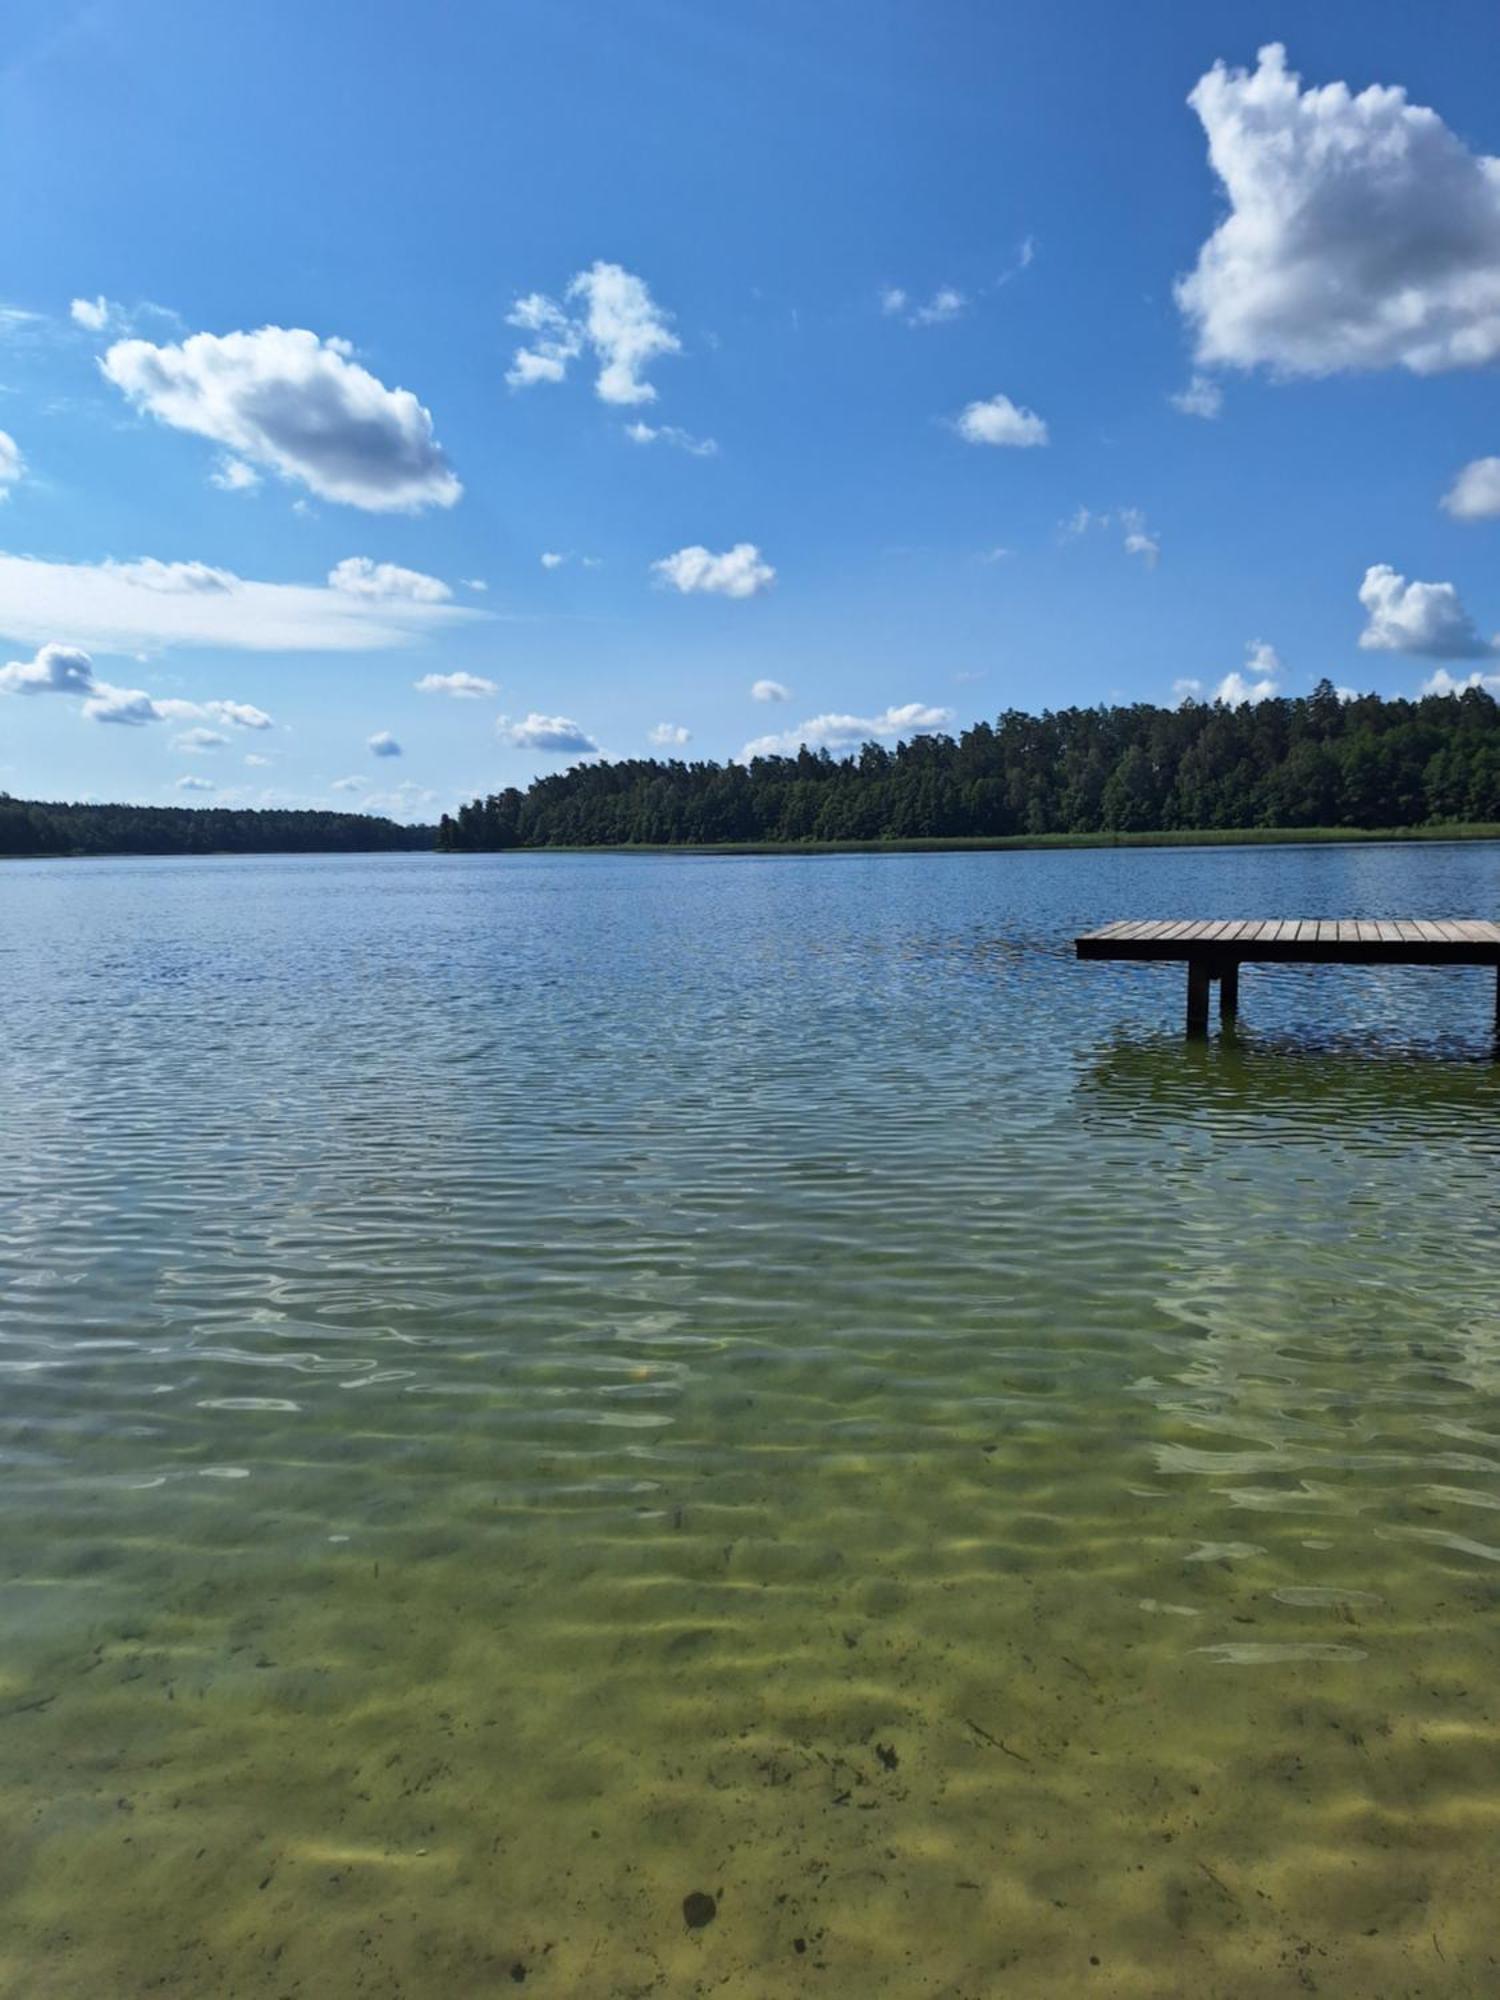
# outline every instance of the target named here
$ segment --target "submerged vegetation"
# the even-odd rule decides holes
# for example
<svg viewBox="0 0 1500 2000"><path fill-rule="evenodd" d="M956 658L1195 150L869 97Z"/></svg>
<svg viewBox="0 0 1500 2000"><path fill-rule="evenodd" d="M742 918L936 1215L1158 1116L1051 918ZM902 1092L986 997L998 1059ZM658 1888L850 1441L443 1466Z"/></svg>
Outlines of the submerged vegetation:
<svg viewBox="0 0 1500 2000"><path fill-rule="evenodd" d="M434 835L431 826L407 826L373 815L317 810L164 807L121 804L73 804L24 801L0 792L0 855L28 857L127 854L180 854L379 851L432 848Z"/></svg>
<svg viewBox="0 0 1500 2000"><path fill-rule="evenodd" d="M1235 708L1190 702L1174 709L1145 704L1027 713L1014 709L953 736L924 735L890 749L872 741L845 758L810 749L729 764L641 759L587 764L470 802L439 825L438 846L463 851L566 846L882 843L1256 830L1394 830L1500 821L1500 705L1482 688L1416 699L1344 698L1324 679L1308 697L1271 699Z"/></svg>

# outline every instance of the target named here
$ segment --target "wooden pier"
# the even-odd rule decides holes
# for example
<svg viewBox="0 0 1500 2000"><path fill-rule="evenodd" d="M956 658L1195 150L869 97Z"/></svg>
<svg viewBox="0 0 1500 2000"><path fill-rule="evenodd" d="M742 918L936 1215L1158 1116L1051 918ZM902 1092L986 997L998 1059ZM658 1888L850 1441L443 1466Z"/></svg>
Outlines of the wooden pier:
<svg viewBox="0 0 1500 2000"><path fill-rule="evenodd" d="M1485 966L1496 968L1496 1030L1500 1034L1500 922L1463 919L1338 920L1264 919L1208 921L1120 921L1076 937L1076 957L1088 960L1185 961L1187 968L1187 1032L1196 1036L1207 1032L1211 984L1219 985L1221 1019L1228 1023L1238 1015L1239 967L1245 963L1372 965Z"/></svg>

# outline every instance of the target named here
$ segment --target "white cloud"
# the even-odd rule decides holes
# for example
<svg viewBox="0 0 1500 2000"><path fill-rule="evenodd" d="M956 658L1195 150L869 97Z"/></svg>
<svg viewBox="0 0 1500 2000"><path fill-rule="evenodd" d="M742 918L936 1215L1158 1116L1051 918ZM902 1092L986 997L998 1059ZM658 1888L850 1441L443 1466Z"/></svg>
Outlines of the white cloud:
<svg viewBox="0 0 1500 2000"><path fill-rule="evenodd" d="M366 780L359 776L351 775L332 781L330 791L341 793L355 793L364 787Z"/></svg>
<svg viewBox="0 0 1500 2000"><path fill-rule="evenodd" d="M373 602L324 587L254 582L200 563L164 563L150 557L137 562L55 563L29 557L0 555L0 634L22 643L41 644L63 631L74 641L101 652L128 654L179 645L259 651L360 651L393 648L487 617L480 610L394 598Z"/></svg>
<svg viewBox="0 0 1500 2000"><path fill-rule="evenodd" d="M428 505L451 506L463 492L433 434L431 415L409 390L389 388L352 359L348 342L269 325L254 332L192 335L181 343L159 346L140 339L118 341L108 349L99 366L134 405L172 427L208 437L237 456L305 484L320 497L372 511L415 511Z"/></svg>
<svg viewBox="0 0 1500 2000"><path fill-rule="evenodd" d="M329 588L368 602L386 602L396 598L419 603L443 603L451 597L450 587L437 578L388 562L376 563L366 556L344 558L328 573Z"/></svg>
<svg viewBox="0 0 1500 2000"><path fill-rule="evenodd" d="M412 780L407 780L389 790L370 792L362 802L362 810L408 819L431 808L437 799L437 792Z"/></svg>
<svg viewBox="0 0 1500 2000"><path fill-rule="evenodd" d="M1280 692L1281 662L1273 646L1262 640L1254 640L1248 645L1245 671L1233 671L1225 675L1213 690L1213 699L1233 708L1274 698Z"/></svg>
<svg viewBox="0 0 1500 2000"><path fill-rule="evenodd" d="M936 290L928 304L915 308L909 322L914 325L929 325L945 323L959 316L965 309L968 302L964 294L953 286L942 286Z"/></svg>
<svg viewBox="0 0 1500 2000"><path fill-rule="evenodd" d="M653 727L648 734L651 744L663 747L686 745L691 739L691 732L685 727L664 722Z"/></svg>
<svg viewBox="0 0 1500 2000"><path fill-rule="evenodd" d="M257 489L262 483L261 476L251 465L226 453L221 457L215 470L209 474L210 483L221 490L228 492L243 492Z"/></svg>
<svg viewBox="0 0 1500 2000"><path fill-rule="evenodd" d="M176 783L177 789L185 791L206 792L213 792L216 788L213 782L193 774L177 778Z"/></svg>
<svg viewBox="0 0 1500 2000"><path fill-rule="evenodd" d="M498 693L497 684L490 679L464 671L454 671L444 674L434 672L426 674L414 683L415 689L420 692L442 694L461 699L478 699Z"/></svg>
<svg viewBox="0 0 1500 2000"><path fill-rule="evenodd" d="M650 565L660 581L684 594L720 594L735 599L747 599L771 587L777 571L762 559L758 546L746 541L717 556L701 545L688 546Z"/></svg>
<svg viewBox="0 0 1500 2000"><path fill-rule="evenodd" d="M563 382L568 364L582 349L583 331L557 303L538 292L519 299L507 316L508 324L538 336L531 347L518 348L505 380L514 388L530 387L540 382Z"/></svg>
<svg viewBox="0 0 1500 2000"><path fill-rule="evenodd" d="M475 578L463 578L459 580L466 590L482 594L488 591L489 586L486 580Z"/></svg>
<svg viewBox="0 0 1500 2000"><path fill-rule="evenodd" d="M1135 507L1123 507L1114 512L1096 512L1081 504L1069 519L1060 524L1060 536L1065 541L1081 538L1095 529L1106 530L1117 525L1122 533L1122 545L1126 553L1141 557L1148 568L1155 568L1161 554L1160 535L1148 528L1143 510Z"/></svg>
<svg viewBox="0 0 1500 2000"><path fill-rule="evenodd" d="M214 699L201 702L177 698L159 698L154 703L158 716L166 720L186 720L204 718L229 726L259 731L273 727L273 718L255 705L227 699Z"/></svg>
<svg viewBox="0 0 1500 2000"><path fill-rule="evenodd" d="M589 345L599 365L595 386L599 399L615 405L637 405L656 401L656 389L644 379L644 371L658 358L680 352L682 346L644 280L613 263L598 261L572 278L564 296L577 307L571 312L543 293L533 293L517 301L508 317L509 323L536 336L529 346L518 347L506 379L516 389L565 379L569 364Z"/></svg>
<svg viewBox="0 0 1500 2000"><path fill-rule="evenodd" d="M676 425L651 426L640 419L625 426L625 433L634 442L642 445L661 441L697 457L708 457L717 455L719 448L716 440L710 437L698 438Z"/></svg>
<svg viewBox="0 0 1500 2000"><path fill-rule="evenodd" d="M782 684L772 679L759 679L753 683L750 692L755 701L764 703L789 701L791 697L790 690Z"/></svg>
<svg viewBox="0 0 1500 2000"><path fill-rule="evenodd" d="M1168 400L1180 413L1208 420L1216 419L1222 413L1223 393L1221 386L1210 377L1195 372L1185 389L1169 395Z"/></svg>
<svg viewBox="0 0 1500 2000"><path fill-rule="evenodd" d="M814 716L798 727L757 738L746 744L739 757L745 763L758 756L793 755L802 747L841 750L855 748L869 740L903 738L938 730L953 719L952 709L911 702L870 717L831 713Z"/></svg>
<svg viewBox="0 0 1500 2000"><path fill-rule="evenodd" d="M554 551L543 551L540 557L541 566L550 571L563 566L569 558L566 553Z"/></svg>
<svg viewBox="0 0 1500 2000"><path fill-rule="evenodd" d="M128 563L105 561L104 568L124 581L155 592L172 595L224 592L234 589L237 580L232 572L198 562L163 562L155 558L142 558Z"/></svg>
<svg viewBox="0 0 1500 2000"><path fill-rule="evenodd" d="M949 284L936 288L927 304L914 304L908 291L900 287L885 287L880 294L880 308L884 315L902 317L908 326L915 327L946 323L961 315L969 303L964 293Z"/></svg>
<svg viewBox="0 0 1500 2000"><path fill-rule="evenodd" d="M1456 519L1470 521L1500 517L1500 457L1491 456L1474 460L1462 468L1441 504Z"/></svg>
<svg viewBox="0 0 1500 2000"><path fill-rule="evenodd" d="M0 502L9 497L10 489L22 479L26 470L26 462L20 449L8 433L0 430Z"/></svg>
<svg viewBox="0 0 1500 2000"><path fill-rule="evenodd" d="M32 661L9 661L0 671L0 690L24 695L54 693L85 695L92 691L94 684L92 661L85 651L52 643L41 646Z"/></svg>
<svg viewBox="0 0 1500 2000"><path fill-rule="evenodd" d="M515 747L557 753L598 754L598 745L575 721L561 716L548 716L533 712L516 723L502 716L497 724L497 733Z"/></svg>
<svg viewBox="0 0 1500 2000"><path fill-rule="evenodd" d="M92 332L102 332L110 323L115 312L110 303L102 294L91 300L80 297L72 299L70 307L70 317L75 324Z"/></svg>
<svg viewBox="0 0 1500 2000"><path fill-rule="evenodd" d="M1155 568L1160 556L1160 539L1147 528L1142 511L1134 507L1120 510L1120 523L1124 532L1123 545L1126 553L1140 556L1148 568Z"/></svg>
<svg viewBox="0 0 1500 2000"><path fill-rule="evenodd" d="M1174 679L1172 686L1172 693L1179 703L1201 697L1204 685L1200 679L1189 677Z"/></svg>
<svg viewBox="0 0 1500 2000"><path fill-rule="evenodd" d="M1451 583L1409 582L1387 564L1368 567L1358 595L1369 621L1359 640L1361 648L1400 652L1435 659L1479 658L1497 649L1481 636Z"/></svg>
<svg viewBox="0 0 1500 2000"><path fill-rule="evenodd" d="M371 735L367 740L367 747L373 755L379 758L393 758L403 754L402 746L389 731L382 730Z"/></svg>
<svg viewBox="0 0 1500 2000"><path fill-rule="evenodd" d="M258 730L272 728L272 718L256 706L227 699L215 699L201 702L175 697L156 700L140 690L122 689L96 679L89 654L80 649L51 643L42 646L30 662L12 661L0 670L0 691L24 694L55 693L86 697L81 712L86 719L137 726L160 721L214 721L223 725ZM201 749L224 744L229 738L205 728L188 731L178 742L178 748Z"/></svg>
<svg viewBox="0 0 1500 2000"><path fill-rule="evenodd" d="M1005 394L998 394L987 401L971 401L956 420L957 431L965 441L975 444L1021 448L1044 446L1050 441L1046 422L1032 411L1017 406Z"/></svg>
<svg viewBox="0 0 1500 2000"><path fill-rule="evenodd" d="M196 727L185 732L173 740L173 748L196 754L216 749L226 744L230 739L221 732L204 727Z"/></svg>
<svg viewBox="0 0 1500 2000"><path fill-rule="evenodd" d="M1015 552L1010 548L1003 545L995 545L990 548L979 552L979 561L988 565L993 565L1012 558Z"/></svg>
<svg viewBox="0 0 1500 2000"><path fill-rule="evenodd" d="M1210 161L1229 198L1230 211L1202 247L1194 271L1176 286L1179 305L1195 327L1198 362L1312 375L1400 365L1420 374L1485 364L1500 356L1500 160L1471 153L1434 111L1409 104L1402 88L1373 86L1355 95L1342 81L1303 91L1279 44L1262 47L1254 73L1215 64L1188 97L1207 134Z"/></svg>
<svg viewBox="0 0 1500 2000"><path fill-rule="evenodd" d="M83 705L81 713L86 720L109 724L138 727L162 720L162 713L148 694L141 690L120 688L101 681L95 682L93 692Z"/></svg>
<svg viewBox="0 0 1500 2000"><path fill-rule="evenodd" d="M247 753L243 759L244 765L252 767L267 767L271 765L273 760L266 756L255 753Z"/></svg>
<svg viewBox="0 0 1500 2000"><path fill-rule="evenodd" d="M1461 679L1453 675L1445 667L1438 667L1422 685L1420 691L1422 695L1458 695L1471 688L1479 688L1500 698L1500 673L1486 674L1476 670Z"/></svg>

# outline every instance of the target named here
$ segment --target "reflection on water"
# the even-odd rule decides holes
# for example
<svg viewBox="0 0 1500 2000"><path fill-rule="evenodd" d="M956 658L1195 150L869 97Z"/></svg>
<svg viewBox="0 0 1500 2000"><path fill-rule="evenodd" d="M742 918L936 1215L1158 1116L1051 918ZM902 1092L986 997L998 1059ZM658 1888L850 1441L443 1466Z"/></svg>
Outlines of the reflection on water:
<svg viewBox="0 0 1500 2000"><path fill-rule="evenodd" d="M1489 1058L1487 997L1465 973L1249 974L1239 1042L1183 1046L1178 971L1071 964L1072 931L1119 914L1491 912L1494 855L1445 848L691 862L558 857L50 865L0 873L8 1202L0 1214L1 1990L29 1995L392 1994L834 1993L1490 1993L1500 1979L1492 1887L1500 1846L1500 1728L1492 1675L1500 1604L1500 1075Z"/></svg>

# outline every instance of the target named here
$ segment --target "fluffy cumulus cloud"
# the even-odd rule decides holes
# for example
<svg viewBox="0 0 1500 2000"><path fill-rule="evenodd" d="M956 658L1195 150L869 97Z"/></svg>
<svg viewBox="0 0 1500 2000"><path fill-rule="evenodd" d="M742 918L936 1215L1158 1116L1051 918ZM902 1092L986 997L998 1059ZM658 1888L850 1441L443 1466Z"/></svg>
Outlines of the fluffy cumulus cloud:
<svg viewBox="0 0 1500 2000"><path fill-rule="evenodd" d="M1207 420L1215 419L1222 413L1223 393L1220 385L1210 377L1196 372L1184 389L1169 396L1169 403L1181 413Z"/></svg>
<svg viewBox="0 0 1500 2000"><path fill-rule="evenodd" d="M1006 394L998 394L989 399L970 402L954 422L958 433L968 443L1002 447L1025 448L1044 446L1049 442L1048 426L1043 419L1031 410L1017 406Z"/></svg>
<svg viewBox="0 0 1500 2000"><path fill-rule="evenodd" d="M1500 673L1485 674L1477 670L1462 678L1455 676L1445 667L1438 667L1421 686L1422 695L1459 695L1469 689L1480 689L1500 698Z"/></svg>
<svg viewBox="0 0 1500 2000"><path fill-rule="evenodd" d="M688 546L652 564L652 572L661 583L685 594L717 594L736 599L750 598L772 587L777 571L763 559L757 545L745 541L718 555L699 545Z"/></svg>
<svg viewBox="0 0 1500 2000"><path fill-rule="evenodd" d="M599 754L599 745L571 718L532 713L517 722L501 716L496 732L513 747L555 754Z"/></svg>
<svg viewBox="0 0 1500 2000"><path fill-rule="evenodd" d="M915 702L888 708L878 715L864 717L833 712L812 717L798 727L754 739L742 749L740 761L747 762L758 756L793 755L804 746L811 749L848 750L872 740L896 740L939 730L953 720L953 710Z"/></svg>
<svg viewBox="0 0 1500 2000"><path fill-rule="evenodd" d="M390 648L440 634L486 617L482 611L433 602L408 594L376 597L329 587L255 582L200 562L164 562L151 557L129 562L57 563L29 557L0 555L0 635L22 643L41 645L62 631L78 644L103 652L130 654L178 645L258 651L354 651Z"/></svg>
<svg viewBox="0 0 1500 2000"><path fill-rule="evenodd" d="M328 573L329 587L366 602L387 602L395 598L420 603L443 603L451 597L450 587L437 578L388 562L375 563L370 557L345 558Z"/></svg>
<svg viewBox="0 0 1500 2000"><path fill-rule="evenodd" d="M182 791L188 791L201 793L214 791L216 788L212 781L195 775L187 775L176 779L176 788Z"/></svg>
<svg viewBox="0 0 1500 2000"><path fill-rule="evenodd" d="M428 506L451 507L463 491L435 437L430 414L409 390L389 388L353 359L349 342L322 338L307 330L269 326L221 336L200 332L177 344L156 345L140 338L111 344L99 366L137 408L174 428L200 435L228 448L236 462L262 466L305 486L321 498L379 512L415 511Z"/></svg>
<svg viewBox="0 0 1500 2000"><path fill-rule="evenodd" d="M1399 366L1421 373L1483 365L1500 356L1500 160L1471 153L1434 111L1410 103L1399 87L1372 86L1355 95L1343 81L1304 90L1279 44L1262 48L1254 72L1214 65L1188 98L1207 134L1210 162L1228 197L1229 211L1200 250L1195 269L1176 287L1179 305L1195 328L1198 362L1308 375Z"/></svg>
<svg viewBox="0 0 1500 2000"><path fill-rule="evenodd" d="M75 324L91 332L102 332L108 327L114 314L110 302L101 294L91 300L77 296L70 302L70 317Z"/></svg>
<svg viewBox="0 0 1500 2000"><path fill-rule="evenodd" d="M444 674L435 672L424 675L413 684L418 692L444 695L460 699L480 699L498 692L497 684L485 677L459 670Z"/></svg>
<svg viewBox="0 0 1500 2000"><path fill-rule="evenodd" d="M186 731L173 740L173 747L180 751L196 754L212 751L227 744L230 739L222 732L199 726Z"/></svg>
<svg viewBox="0 0 1500 2000"><path fill-rule="evenodd" d="M1496 642L1483 638L1452 584L1409 581L1387 564L1369 567L1358 594L1369 621L1358 642L1363 649L1398 652L1434 659L1468 659L1482 657L1496 650Z"/></svg>
<svg viewBox="0 0 1500 2000"><path fill-rule="evenodd" d="M377 758L392 758L401 756L403 752L401 744L389 731L382 730L371 735L367 740L367 749Z"/></svg>
<svg viewBox="0 0 1500 2000"><path fill-rule="evenodd" d="M596 261L588 270L577 273L567 286L563 303L538 292L517 300L507 321L532 337L517 349L506 379L514 389L564 381L570 363L589 347L597 363L596 394L607 403L630 406L654 402L658 393L644 373L657 359L681 352L681 343L644 280L615 263Z"/></svg>
<svg viewBox="0 0 1500 2000"><path fill-rule="evenodd" d="M41 646L30 661L10 661L0 669L0 690L25 695L52 693L88 695L94 687L93 665L89 655L81 650L52 643Z"/></svg>
<svg viewBox="0 0 1500 2000"><path fill-rule="evenodd" d="M719 448L716 440L710 437L698 438L677 425L652 426L641 420L636 420L625 426L626 435L632 442L643 445L662 442L696 457L711 457L717 455Z"/></svg>
<svg viewBox="0 0 1500 2000"><path fill-rule="evenodd" d="M26 469L24 456L13 438L6 432L0 430L0 502L7 498L11 490L24 476Z"/></svg>
<svg viewBox="0 0 1500 2000"><path fill-rule="evenodd" d="M772 679L758 679L751 686L751 696L755 701L765 703L779 703L789 701L791 697L790 690L784 685Z"/></svg>
<svg viewBox="0 0 1500 2000"><path fill-rule="evenodd" d="M1213 698L1232 708L1255 704L1274 697L1280 692L1282 667L1274 647L1263 640L1253 640L1249 645L1244 669L1227 673L1214 689Z"/></svg>
<svg viewBox="0 0 1500 2000"><path fill-rule="evenodd" d="M686 727L664 722L653 727L649 733L649 742L659 747L684 747L691 739L691 733Z"/></svg>
<svg viewBox="0 0 1500 2000"><path fill-rule="evenodd" d="M41 646L30 661L11 661L0 669L0 692L26 695L57 694L84 697L81 713L87 720L137 726L163 721L206 722L255 730L272 728L272 718L257 706L228 699L197 701L178 697L155 699L141 690L120 688L97 678L90 655L80 648L51 643ZM190 731L182 746L200 750L229 740L211 729Z"/></svg>
<svg viewBox="0 0 1500 2000"><path fill-rule="evenodd" d="M1454 518L1465 521L1500 518L1500 457L1490 456L1472 461L1461 470L1448 492L1443 496L1442 505Z"/></svg>
<svg viewBox="0 0 1500 2000"><path fill-rule="evenodd" d="M140 727L162 720L164 715L153 699L142 690L124 688L96 680L93 693L83 704L81 712L86 721L132 727Z"/></svg>

